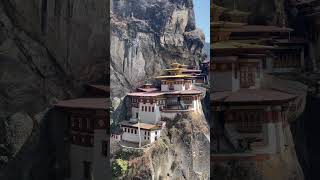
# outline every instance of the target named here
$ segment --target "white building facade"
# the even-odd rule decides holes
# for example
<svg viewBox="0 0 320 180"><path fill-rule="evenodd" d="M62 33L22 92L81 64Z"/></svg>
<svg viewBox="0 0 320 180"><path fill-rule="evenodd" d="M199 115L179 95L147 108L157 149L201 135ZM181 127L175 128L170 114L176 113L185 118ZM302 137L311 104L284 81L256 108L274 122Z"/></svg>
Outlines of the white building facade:
<svg viewBox="0 0 320 180"><path fill-rule="evenodd" d="M177 114L182 113L201 110L201 104L202 92L193 88L193 84L194 76L187 74L181 74L185 70L178 65L180 64L175 64L176 68L168 69L169 75L156 77L161 80L161 85L160 89L154 88L149 84L147 84L138 89L138 92L131 93L127 94L131 101L130 121L125 121L121 123L122 133L122 140L125 141L137 143L148 144L152 143L160 138L161 130L163 127L163 120L171 120L175 118Z"/></svg>
<svg viewBox="0 0 320 180"><path fill-rule="evenodd" d="M109 136L107 133L107 120L109 111L107 109L107 102L105 98L84 98L82 99L68 100L59 102L56 107L60 108L67 113L70 125L70 144L69 151L70 157L68 177L65 179L72 180L102 180L109 175L107 171L110 167L108 158L109 154Z"/></svg>

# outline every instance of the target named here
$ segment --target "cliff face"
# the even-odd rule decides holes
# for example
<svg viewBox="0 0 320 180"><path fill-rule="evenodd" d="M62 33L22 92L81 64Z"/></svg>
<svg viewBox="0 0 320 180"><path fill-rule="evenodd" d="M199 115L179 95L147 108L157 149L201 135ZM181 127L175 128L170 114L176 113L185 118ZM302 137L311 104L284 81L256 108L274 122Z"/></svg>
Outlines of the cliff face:
<svg viewBox="0 0 320 180"><path fill-rule="evenodd" d="M35 132L40 131L38 123L42 124L41 115L55 100L76 97L82 93L82 84L89 82L105 82L105 64L108 59L107 38L109 33L107 25L107 12L110 1L104 0L81 1L77 0L68 1L58 0L53 1L41 0L22 1L18 0L2 0L0 4L0 128L0 144L1 148L0 155L0 163L5 171L0 170L0 179L8 179L8 174L16 174L9 179L17 179L21 180L30 178L31 174L32 161L23 159L35 151L39 139ZM18 166L22 167L15 169L9 169ZM21 163L18 165L11 162ZM16 161L20 159L26 161Z"/></svg>
<svg viewBox="0 0 320 180"><path fill-rule="evenodd" d="M114 111L112 115L114 121L124 120L127 109L125 108L127 103L125 99L119 100L128 92L143 84L147 80L153 82L154 77L160 74L161 69L168 68L171 63L175 62L198 66L200 61L205 57L203 53L204 41L204 35L201 30L196 29L192 0L120 0L122 1L111 0L111 46L110 50L111 56L111 96L113 99ZM129 160L129 169L124 179L130 179L134 178L141 179L209 179L209 130L203 111L196 116L179 117L181 118L174 122L168 122L166 129L161 134L162 137L140 156Z"/></svg>
<svg viewBox="0 0 320 180"><path fill-rule="evenodd" d="M249 1L245 0L239 0L235 1L231 0L215 0L214 3L220 6L227 8L231 10L235 8L235 10L244 12L249 13L249 18L248 16L249 24L265 24L263 25L269 24L282 26L285 22L286 25L286 14L284 10L285 6L285 1L287 0L253 0ZM232 13L237 13L236 11Z"/></svg>
<svg viewBox="0 0 320 180"><path fill-rule="evenodd" d="M196 65L203 56L202 51L204 44L204 36L202 32L195 27L194 13L192 0L137 0L120 0L122 1L111 0L111 46L110 50L111 58L111 97L123 97L127 92L143 83L147 80L159 74L161 69L167 67L170 63L175 62Z"/></svg>

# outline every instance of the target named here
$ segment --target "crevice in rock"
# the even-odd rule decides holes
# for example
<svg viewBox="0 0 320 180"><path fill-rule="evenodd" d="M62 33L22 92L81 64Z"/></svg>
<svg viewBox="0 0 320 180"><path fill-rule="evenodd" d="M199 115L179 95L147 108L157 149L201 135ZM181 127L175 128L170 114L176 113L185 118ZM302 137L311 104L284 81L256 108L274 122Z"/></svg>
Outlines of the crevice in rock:
<svg viewBox="0 0 320 180"><path fill-rule="evenodd" d="M47 30L47 26L48 10L48 5L47 0L42 0L41 3L42 1L41 12L41 30L44 35L46 34Z"/></svg>

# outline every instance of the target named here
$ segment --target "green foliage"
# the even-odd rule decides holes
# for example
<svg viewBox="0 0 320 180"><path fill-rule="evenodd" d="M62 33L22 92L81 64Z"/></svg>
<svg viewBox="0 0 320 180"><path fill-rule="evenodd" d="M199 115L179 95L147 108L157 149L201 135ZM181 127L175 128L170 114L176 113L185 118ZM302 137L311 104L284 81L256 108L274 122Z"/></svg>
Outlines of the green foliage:
<svg viewBox="0 0 320 180"><path fill-rule="evenodd" d="M116 159L120 159L129 160L132 158L134 158L139 157L143 155L143 151L142 150L130 149L122 149L122 150L118 152L115 156Z"/></svg>
<svg viewBox="0 0 320 180"><path fill-rule="evenodd" d="M124 175L125 175L126 171L127 173L128 167L128 162L124 160L120 159L116 159L113 163L112 161L112 176L116 178L116 177L120 177Z"/></svg>

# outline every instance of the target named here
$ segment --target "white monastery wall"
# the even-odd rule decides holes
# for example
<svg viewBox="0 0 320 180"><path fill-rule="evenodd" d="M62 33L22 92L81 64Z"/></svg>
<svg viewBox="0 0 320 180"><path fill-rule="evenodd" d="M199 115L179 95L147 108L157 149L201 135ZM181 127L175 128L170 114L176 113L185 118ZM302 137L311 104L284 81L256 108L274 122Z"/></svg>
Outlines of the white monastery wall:
<svg viewBox="0 0 320 180"><path fill-rule="evenodd" d="M152 124L153 124L157 123L161 118L159 105L158 107L154 102L153 104L149 103L139 103L139 116L140 122ZM142 111L142 106L144 106L144 111ZM154 112L152 112L152 107L154 108ZM146 110L147 107L147 112ZM149 110L150 107L150 112Z"/></svg>
<svg viewBox="0 0 320 180"><path fill-rule="evenodd" d="M171 113L165 112L161 112L161 117L164 118L174 119L177 115L177 113Z"/></svg>
<svg viewBox="0 0 320 180"><path fill-rule="evenodd" d="M78 180L83 179L84 171L83 173L84 168L83 165L83 161L87 161L93 163L93 148L91 147L85 147L77 145L71 144L70 147L70 158L71 162L70 171L70 180Z"/></svg>
<svg viewBox="0 0 320 180"><path fill-rule="evenodd" d="M237 139L245 137L255 137L264 139L266 145L264 146L253 146L252 149L254 153L261 153L274 154L279 153L279 152L284 150L285 146L285 139L282 127L282 122L277 122L279 123L271 123L263 124L263 129L261 133L240 133L238 132L236 127L236 123L230 123L225 125L227 133L227 134L231 141L234 145L237 145Z"/></svg>
<svg viewBox="0 0 320 180"><path fill-rule="evenodd" d="M174 90L177 91L181 91L185 90L185 85L183 84L174 84Z"/></svg>
<svg viewBox="0 0 320 180"><path fill-rule="evenodd" d="M94 180L105 180L105 177L108 177L109 173L105 170L110 166L108 159L105 157L103 151L102 153L103 147L101 146L103 146L102 142L105 141L107 141L108 137L107 138L106 130L102 129L97 129L95 130L94 131L94 149L93 147L94 154L93 159L94 157L93 165L92 163L93 167Z"/></svg>
<svg viewBox="0 0 320 180"><path fill-rule="evenodd" d="M131 113L131 118L135 119L136 118L136 114L137 112L139 116L139 108L133 107L131 109L132 115Z"/></svg>
<svg viewBox="0 0 320 180"><path fill-rule="evenodd" d="M214 91L231 91L233 90L233 86L237 85L236 84L233 79L233 75L232 71L228 71L230 72L218 72L214 73L213 78L212 77L214 84Z"/></svg>
<svg viewBox="0 0 320 180"><path fill-rule="evenodd" d="M122 128L127 128L127 132L124 132L123 130L122 140L128 141L131 142L139 143L139 133L138 129L131 128L125 127ZM140 130L141 143L144 144L150 143L154 142L155 136L155 131L148 131L141 129ZM160 138L160 130L157 130L157 135L158 133ZM131 129L133 129L133 133L131 133ZM135 129L137 133L135 135ZM129 133L128 131L129 128Z"/></svg>
<svg viewBox="0 0 320 180"><path fill-rule="evenodd" d="M165 84L161 84L161 91L169 91L169 85Z"/></svg>

